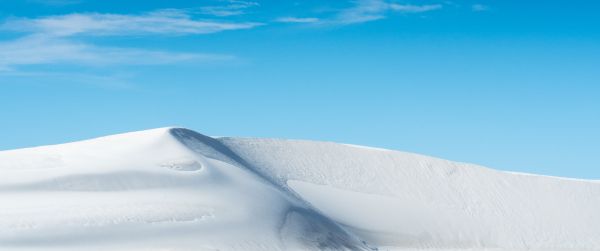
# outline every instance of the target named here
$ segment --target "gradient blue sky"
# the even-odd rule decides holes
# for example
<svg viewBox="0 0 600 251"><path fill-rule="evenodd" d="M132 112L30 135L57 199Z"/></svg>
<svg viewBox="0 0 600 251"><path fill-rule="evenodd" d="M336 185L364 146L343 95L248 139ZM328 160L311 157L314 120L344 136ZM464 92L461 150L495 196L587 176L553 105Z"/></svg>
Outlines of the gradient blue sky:
<svg viewBox="0 0 600 251"><path fill-rule="evenodd" d="M476 163L499 169L600 180L600 3L593 1L459 1L379 0L337 1L156 1L26 0L0 1L0 150L72 141L109 134L175 125L187 127L208 135L271 137L323 140L374 146L420 153L455 160Z"/></svg>

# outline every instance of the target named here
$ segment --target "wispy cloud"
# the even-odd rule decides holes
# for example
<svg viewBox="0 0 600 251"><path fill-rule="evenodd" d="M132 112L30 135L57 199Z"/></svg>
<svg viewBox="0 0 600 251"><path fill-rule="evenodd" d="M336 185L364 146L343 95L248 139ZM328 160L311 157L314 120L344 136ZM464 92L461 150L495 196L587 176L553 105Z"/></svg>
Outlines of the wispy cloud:
<svg viewBox="0 0 600 251"><path fill-rule="evenodd" d="M165 9L146 13L126 15L122 14L80 13L32 18L12 18L0 24L0 30L24 34L21 38L0 42L0 71L14 71L21 66L30 65L66 64L94 66L119 65L137 65L170 64L184 61L195 62L208 62L230 60L236 58L229 55L222 55L191 52L175 52L171 50L151 50L135 48L98 46L90 42L89 37L98 36L123 36L190 35L214 33L231 30L249 29L262 24L253 22L231 22L216 20L196 19L187 11L176 9Z"/></svg>
<svg viewBox="0 0 600 251"><path fill-rule="evenodd" d="M145 50L133 48L124 48L102 47L80 42L76 42L68 39L32 35L19 39L8 42L0 43L0 69L7 71L17 66L26 65L65 64L90 65L95 66L114 65L118 64L137 65L167 64L185 61L217 61L230 60L234 58L233 56L223 55L192 53L180 53L163 51Z"/></svg>
<svg viewBox="0 0 600 251"><path fill-rule="evenodd" d="M27 18L21 19L12 19L5 22L0 26L1 29L23 32L27 32L55 36L91 35L98 36L133 35L164 34L202 34L213 33L230 30L249 29L261 25L260 23L250 22L244 22L238 23L234 22L195 20L185 11L173 9L166 9L138 15L107 14L93 13L82 13L43 17L31 19Z"/></svg>
<svg viewBox="0 0 600 251"><path fill-rule="evenodd" d="M391 3L393 4L389 4L389 8L394 11L409 13L419 13L442 9L442 5L440 4L420 5L413 5L409 4L407 5L399 4Z"/></svg>
<svg viewBox="0 0 600 251"><path fill-rule="evenodd" d="M389 9L389 5L387 2L379 0L359 0L354 2L354 6L343 10L339 12L337 16L332 20L334 23L345 24L361 23L371 21L377 20L385 18L385 12Z"/></svg>
<svg viewBox="0 0 600 251"><path fill-rule="evenodd" d="M406 4L402 4L381 0L356 0L351 7L339 11L334 17L327 20L323 20L323 23L336 24L342 24L340 25L361 23L383 19L392 13L423 13L438 10L443 8L443 5L439 4L428 4L424 5Z"/></svg>
<svg viewBox="0 0 600 251"><path fill-rule="evenodd" d="M231 0L226 2L228 3L224 5L208 6L199 7L200 13L208 15L216 16L220 17L240 15L245 14L246 9L260 5L256 2L255 2Z"/></svg>
<svg viewBox="0 0 600 251"><path fill-rule="evenodd" d="M487 11L491 8L490 7L486 5L480 4L475 4L471 6L472 11L478 12Z"/></svg>
<svg viewBox="0 0 600 251"><path fill-rule="evenodd" d="M311 17L280 17L275 20L276 22L287 23L316 23L320 21L320 19L319 18Z"/></svg>

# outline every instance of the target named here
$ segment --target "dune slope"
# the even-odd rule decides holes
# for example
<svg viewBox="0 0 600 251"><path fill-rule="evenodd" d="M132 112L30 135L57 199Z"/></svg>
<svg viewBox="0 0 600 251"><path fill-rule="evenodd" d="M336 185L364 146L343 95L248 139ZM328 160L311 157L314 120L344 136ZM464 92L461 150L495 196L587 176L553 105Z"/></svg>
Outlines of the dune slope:
<svg viewBox="0 0 600 251"><path fill-rule="evenodd" d="M600 250L600 182L510 173L408 153L333 143L292 140L210 137L183 128L164 128L117 135L72 143L0 152L0 250L323 250L453 250L457 249L496 250Z"/></svg>
<svg viewBox="0 0 600 251"><path fill-rule="evenodd" d="M275 185L243 165L243 161L213 139L188 130L167 128L112 136L74 143L0 152L0 249L9 250L258 250L363 250L368 248L355 237L293 195L285 192Z"/></svg>
<svg viewBox="0 0 600 251"><path fill-rule="evenodd" d="M335 143L294 140L219 138L222 142L275 182L293 191L328 216L364 240L381 248L456 249L557 250L600 250L600 182L504 172L470 164L460 163L409 153Z"/></svg>

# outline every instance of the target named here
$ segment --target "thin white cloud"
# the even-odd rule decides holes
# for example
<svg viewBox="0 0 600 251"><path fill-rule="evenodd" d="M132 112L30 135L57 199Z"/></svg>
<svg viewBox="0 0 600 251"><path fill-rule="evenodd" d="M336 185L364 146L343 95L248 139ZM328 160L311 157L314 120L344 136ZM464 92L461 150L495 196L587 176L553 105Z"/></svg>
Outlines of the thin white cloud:
<svg viewBox="0 0 600 251"><path fill-rule="evenodd" d="M126 64L129 65L144 65L167 64L185 61L206 62L230 60L235 58L232 56L224 55L189 53L181 53L162 51L145 50L132 48L99 47L93 45L60 38L49 37L38 35L34 35L7 42L0 43L0 69L10 70L23 65L71 64L98 66Z"/></svg>
<svg viewBox="0 0 600 251"><path fill-rule="evenodd" d="M275 20L276 22L287 23L316 23L320 21L320 19L319 18L311 17L280 17Z"/></svg>
<svg viewBox="0 0 600 251"><path fill-rule="evenodd" d="M380 0L359 0L354 2L355 4L353 7L340 11L333 21L334 23L345 24L349 24L360 23L377 20L385 18L385 13L389 7L387 2Z"/></svg>
<svg viewBox="0 0 600 251"><path fill-rule="evenodd" d="M23 35L19 38L0 41L0 76L17 78L33 76L56 77L68 76L71 82L85 83L118 82L117 79L105 79L104 75L79 75L72 67L105 71L110 74L124 65L158 65L184 63L189 64L223 62L236 60L235 56L230 55L193 52L179 52L169 48L165 50L153 50L137 48L99 46L92 42L94 36L145 36L168 35L190 35L214 33L232 30L250 29L264 24L255 22L231 21L199 18L201 13L196 9L164 9L156 11L138 14L84 13L76 13L30 18L11 18L0 21L0 32L8 31ZM226 13L222 11L242 11L258 4L249 2L230 0L223 9L212 9L211 16L226 16L240 13ZM52 5L78 4L79 0L30 0L41 4ZM42 68L27 66L48 66L65 66L66 71L35 71ZM128 85L128 81L121 81L122 85Z"/></svg>
<svg viewBox="0 0 600 251"><path fill-rule="evenodd" d="M481 4L475 4L471 6L472 11L478 12L487 11L490 9L489 6Z"/></svg>
<svg viewBox="0 0 600 251"><path fill-rule="evenodd" d="M431 11L441 9L442 5L441 4L421 5L413 5L409 4L407 5L399 4L391 3L393 4L389 4L389 8L394 11L409 13L419 13Z"/></svg>
<svg viewBox="0 0 600 251"><path fill-rule="evenodd" d="M201 34L214 33L229 30L249 29L261 25L260 23L250 22L240 22L242 23L205 20L195 20L186 12L174 9L168 9L137 15L110 14L90 13L82 13L43 17L32 19L12 19L5 22L0 26L0 29L58 36L88 35L101 36L130 35L167 34Z"/></svg>
<svg viewBox="0 0 600 251"><path fill-rule="evenodd" d="M423 13L441 9L444 7L440 4L418 5L393 3L383 0L354 0L354 6L342 10L331 20L327 23L342 24L351 24L368 22L386 18L390 12L407 13Z"/></svg>
<svg viewBox="0 0 600 251"><path fill-rule="evenodd" d="M228 30L249 29L262 24L246 22L231 22L194 19L188 12L176 9L165 9L138 15L87 13L81 13L33 18L14 18L3 22L0 26L0 30L13 31L26 34L21 38L0 42L0 71L4 72L17 70L26 65L69 64L91 66L120 65L141 65L168 64L186 61L191 62L211 62L236 59L232 56L225 55L140 49L136 48L108 47L95 45L82 38L93 36L164 35L188 35L214 33Z"/></svg>
<svg viewBox="0 0 600 251"><path fill-rule="evenodd" d="M207 15L222 17L240 15L245 14L246 9L260 5L256 2L242 1L229 0L227 5L209 6L204 6L199 8L200 13Z"/></svg>

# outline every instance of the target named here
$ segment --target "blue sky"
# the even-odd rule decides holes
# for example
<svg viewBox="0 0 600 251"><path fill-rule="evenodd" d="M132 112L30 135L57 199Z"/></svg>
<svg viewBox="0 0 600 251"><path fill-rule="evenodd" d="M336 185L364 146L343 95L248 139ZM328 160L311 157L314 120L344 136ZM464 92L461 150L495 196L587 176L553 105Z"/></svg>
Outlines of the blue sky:
<svg viewBox="0 0 600 251"><path fill-rule="evenodd" d="M581 178L600 179L600 17L600 4L592 1L427 1L411 0L303 1L143 1L39 0L7 0L0 3L0 150L64 142L122 132L174 125L187 127L209 135L250 136L323 140L390 148L480 164L499 169Z"/></svg>

